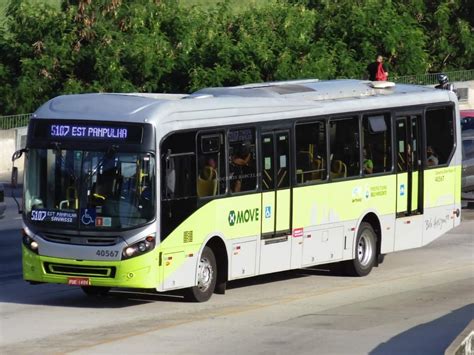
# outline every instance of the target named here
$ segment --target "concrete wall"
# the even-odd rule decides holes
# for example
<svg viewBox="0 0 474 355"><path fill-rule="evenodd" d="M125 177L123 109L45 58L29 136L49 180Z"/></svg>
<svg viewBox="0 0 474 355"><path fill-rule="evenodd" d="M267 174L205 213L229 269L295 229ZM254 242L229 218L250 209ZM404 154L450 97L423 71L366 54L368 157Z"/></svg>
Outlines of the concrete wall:
<svg viewBox="0 0 474 355"><path fill-rule="evenodd" d="M26 137L27 131L26 127L15 128L17 129L4 130L0 130L0 182L9 182L11 174L12 168L12 163L11 158L13 153L17 150L23 148L26 143ZM19 177L18 181L21 182L23 178L23 173L24 157L23 157L15 161L15 166L19 168Z"/></svg>
<svg viewBox="0 0 474 355"><path fill-rule="evenodd" d="M456 89L466 89L467 91L467 100L465 100L461 99L459 103L460 109L460 110L473 109L474 109L474 81L467 81L465 82L455 82L453 83Z"/></svg>

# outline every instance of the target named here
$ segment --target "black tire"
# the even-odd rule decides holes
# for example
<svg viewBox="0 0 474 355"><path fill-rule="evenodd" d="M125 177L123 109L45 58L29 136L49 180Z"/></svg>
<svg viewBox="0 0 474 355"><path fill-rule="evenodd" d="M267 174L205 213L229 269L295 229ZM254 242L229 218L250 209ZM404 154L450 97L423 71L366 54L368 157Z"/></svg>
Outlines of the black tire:
<svg viewBox="0 0 474 355"><path fill-rule="evenodd" d="M92 297L99 297L106 296L110 290L110 287L90 286L81 286L81 288L86 295Z"/></svg>
<svg viewBox="0 0 474 355"><path fill-rule="evenodd" d="M204 302L210 299L215 290L217 278L217 269L215 256L213 252L210 248L206 246L203 251L201 255L199 260L197 276L198 280L198 284L195 286L185 290L185 298L190 301L197 302Z"/></svg>
<svg viewBox="0 0 474 355"><path fill-rule="evenodd" d="M345 270L346 274L352 276L365 276L369 274L374 266L376 259L377 247L376 243L377 237L370 223L362 222L358 231L355 246L355 259L344 262Z"/></svg>

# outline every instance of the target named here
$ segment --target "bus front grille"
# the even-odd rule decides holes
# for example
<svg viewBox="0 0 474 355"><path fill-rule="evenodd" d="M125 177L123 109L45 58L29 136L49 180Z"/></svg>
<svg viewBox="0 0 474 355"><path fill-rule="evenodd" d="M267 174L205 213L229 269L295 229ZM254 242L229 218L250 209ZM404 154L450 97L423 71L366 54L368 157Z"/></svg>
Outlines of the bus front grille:
<svg viewBox="0 0 474 355"><path fill-rule="evenodd" d="M61 264L45 262L44 265L44 269L47 274L74 276L94 277L115 278L116 268L112 266L89 266L75 265Z"/></svg>
<svg viewBox="0 0 474 355"><path fill-rule="evenodd" d="M115 236L109 237L99 236L101 237L93 236L76 236L60 234L42 233L43 238L50 242L65 244L80 245L108 246L114 245L120 242L120 238Z"/></svg>

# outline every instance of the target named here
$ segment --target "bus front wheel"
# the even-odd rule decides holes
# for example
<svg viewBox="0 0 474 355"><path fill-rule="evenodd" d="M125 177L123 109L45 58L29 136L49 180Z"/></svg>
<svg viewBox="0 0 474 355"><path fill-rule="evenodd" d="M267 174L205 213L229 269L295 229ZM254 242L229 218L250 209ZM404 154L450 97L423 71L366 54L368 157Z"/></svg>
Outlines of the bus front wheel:
<svg viewBox="0 0 474 355"><path fill-rule="evenodd" d="M351 260L345 262L345 270L348 275L353 276L365 276L370 273L375 264L376 256L376 235L370 223L362 222L359 229L356 240L355 253L355 259Z"/></svg>
<svg viewBox="0 0 474 355"><path fill-rule="evenodd" d="M196 302L204 302L210 299L215 289L216 285L217 268L215 256L213 252L210 248L206 246L203 251L199 260L197 275L197 285L186 290L185 295L188 300Z"/></svg>

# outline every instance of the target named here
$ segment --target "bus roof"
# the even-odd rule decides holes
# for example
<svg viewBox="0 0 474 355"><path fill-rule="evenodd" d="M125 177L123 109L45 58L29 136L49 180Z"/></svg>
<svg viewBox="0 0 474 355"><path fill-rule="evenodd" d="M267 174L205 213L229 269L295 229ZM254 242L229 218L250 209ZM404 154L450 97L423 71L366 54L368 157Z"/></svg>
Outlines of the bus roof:
<svg viewBox="0 0 474 355"><path fill-rule="evenodd" d="M366 110L375 110L388 107L409 106L439 102L455 101L455 95L446 90L439 90L423 86L398 84L347 79L339 80L320 81L316 79L259 83L230 87L206 88L189 95L183 94L98 93L90 94L65 95L54 98L43 105L33 114L33 118L46 119L67 119L107 121L147 122L157 125L175 123L181 128L217 125L215 119L219 119L219 124L232 124L251 121L255 115L260 120L272 120L280 118L303 117Z"/></svg>

